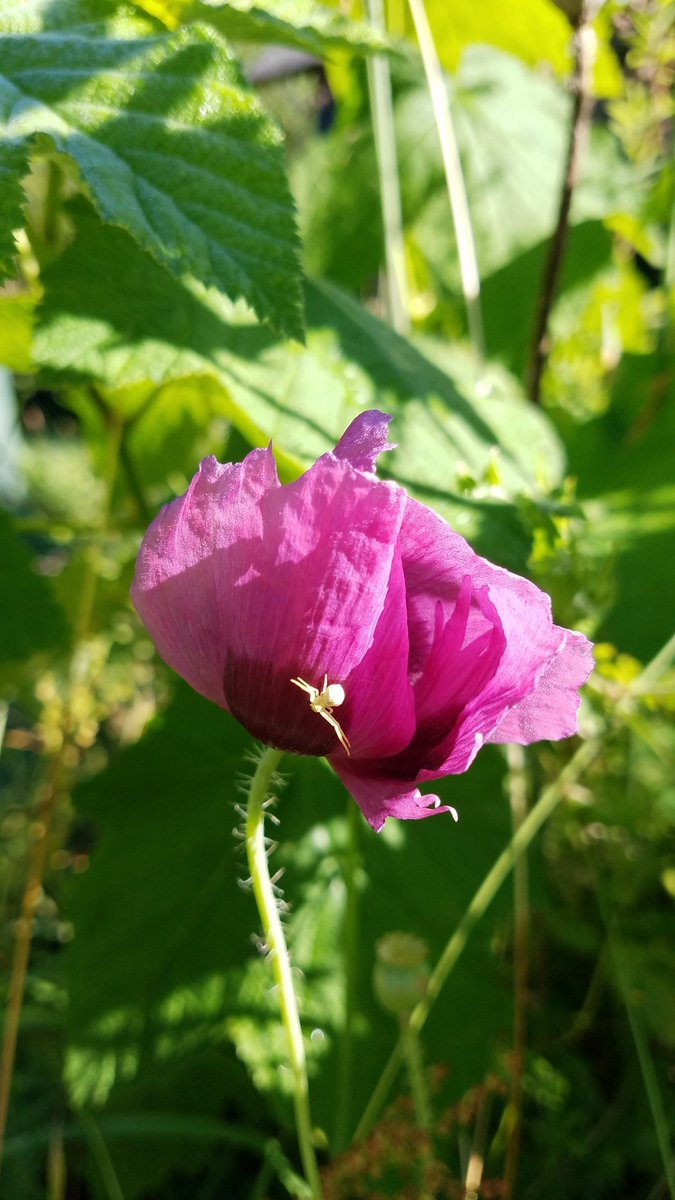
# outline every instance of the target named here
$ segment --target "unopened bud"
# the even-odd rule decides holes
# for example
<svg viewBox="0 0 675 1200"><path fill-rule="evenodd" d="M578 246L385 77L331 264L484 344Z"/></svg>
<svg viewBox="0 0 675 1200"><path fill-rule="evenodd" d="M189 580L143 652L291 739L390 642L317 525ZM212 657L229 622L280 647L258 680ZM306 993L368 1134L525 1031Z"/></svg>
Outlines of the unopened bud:
<svg viewBox="0 0 675 1200"><path fill-rule="evenodd" d="M394 1015L403 1016L409 1014L426 991L429 975L427 944L422 939L412 934L396 932L387 934L376 943L376 962L373 974L373 984L376 997L383 1008Z"/></svg>

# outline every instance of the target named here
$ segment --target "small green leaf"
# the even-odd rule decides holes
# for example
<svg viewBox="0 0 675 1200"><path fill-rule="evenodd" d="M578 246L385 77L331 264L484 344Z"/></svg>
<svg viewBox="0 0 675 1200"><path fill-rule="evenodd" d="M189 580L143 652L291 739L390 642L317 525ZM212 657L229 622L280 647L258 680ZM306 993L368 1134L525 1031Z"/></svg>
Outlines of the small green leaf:
<svg viewBox="0 0 675 1200"><path fill-rule="evenodd" d="M12 232L23 225L23 207L25 199L20 179L28 171L29 145L25 139L19 138L0 142L0 280L13 274L14 260L16 248Z"/></svg>
<svg viewBox="0 0 675 1200"><path fill-rule="evenodd" d="M235 58L215 34L199 28L151 37L137 37L138 26L116 26L112 31L104 24L31 35L0 37L0 112L11 151L6 179L10 186L9 204L17 210L18 178L26 166L16 147L36 133L47 135L55 148L73 158L103 220L126 229L142 247L178 277L186 273L235 297L243 297L259 314L281 331L299 338L303 336L301 282L293 204L286 182L281 135L245 83Z"/></svg>

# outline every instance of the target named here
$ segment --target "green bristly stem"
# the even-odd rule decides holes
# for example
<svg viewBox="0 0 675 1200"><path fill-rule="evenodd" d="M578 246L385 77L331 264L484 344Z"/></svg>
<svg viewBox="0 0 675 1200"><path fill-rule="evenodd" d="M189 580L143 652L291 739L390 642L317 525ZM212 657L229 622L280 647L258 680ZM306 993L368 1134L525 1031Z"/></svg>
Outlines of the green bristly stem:
<svg viewBox="0 0 675 1200"><path fill-rule="evenodd" d="M246 847L250 876L277 987L282 1020L286 1034L293 1084L293 1092L296 1128L303 1169L313 1200L321 1200L322 1195L320 1178L313 1144L304 1043L293 984L290 959L269 872L264 830L264 808L273 775L282 757L282 751L269 748L262 754L250 786L246 819Z"/></svg>

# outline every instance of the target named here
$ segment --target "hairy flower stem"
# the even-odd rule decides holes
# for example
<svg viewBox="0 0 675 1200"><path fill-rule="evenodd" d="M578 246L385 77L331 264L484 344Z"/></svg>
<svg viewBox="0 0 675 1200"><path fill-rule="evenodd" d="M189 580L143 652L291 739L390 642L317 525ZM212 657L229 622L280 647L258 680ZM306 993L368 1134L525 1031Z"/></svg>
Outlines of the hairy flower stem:
<svg viewBox="0 0 675 1200"><path fill-rule="evenodd" d="M305 1178L311 1190L312 1200L321 1200L322 1191L312 1137L304 1043L293 984L290 959L270 877L264 831L264 807L272 777L282 757L282 751L269 748L262 754L250 786L246 820L246 851L253 889L278 991L280 1011L286 1035L292 1076L296 1129Z"/></svg>

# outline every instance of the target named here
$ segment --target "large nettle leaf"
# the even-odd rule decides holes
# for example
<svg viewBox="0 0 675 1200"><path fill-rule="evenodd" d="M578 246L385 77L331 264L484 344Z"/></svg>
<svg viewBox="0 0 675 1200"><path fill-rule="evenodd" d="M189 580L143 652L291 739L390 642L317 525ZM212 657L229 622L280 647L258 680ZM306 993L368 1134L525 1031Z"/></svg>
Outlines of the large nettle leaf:
<svg viewBox="0 0 675 1200"><path fill-rule="evenodd" d="M555 487L563 470L562 452L547 420L524 401L514 380L503 372L478 368L460 353L445 354L442 368L342 293L318 284L308 286L307 297L310 330L307 347L280 342L244 314L227 310L220 296L172 280L121 232L103 227L81 203L72 210L78 233L74 243L44 273L46 295L35 337L35 357L46 379L80 378L105 385L114 404L115 390L145 383L136 396L139 429L150 417L151 406L162 399L156 385L204 374L222 390L222 411L251 443L263 445L272 437L284 468L293 473L325 451L363 407L381 407L394 414L399 453L381 464L470 535L482 535L481 547L509 565L522 565L524 549L510 500L518 494L541 495L541 481ZM464 495L464 479L486 480L494 474L500 477L499 487L484 486ZM107 286L103 290L89 266L97 261Z"/></svg>
<svg viewBox="0 0 675 1200"><path fill-rule="evenodd" d="M44 2L23 12L10 3L0 9L0 65L0 115L4 123L3 174L12 190L10 225L17 223L16 178L25 168L25 145L39 135L73 159L102 219L127 230L138 243L177 277L186 273L235 297L242 297L279 330L300 338L303 332L301 282L293 204L286 181L281 135L247 86L232 53L215 32L197 28L149 36L147 24L120 17L92 24L87 6Z"/></svg>
<svg viewBox="0 0 675 1200"><path fill-rule="evenodd" d="M139 745L124 752L108 770L76 790L76 809L97 840L88 873L73 880L66 904L77 933L68 953L70 1046L66 1073L72 1098L77 1105L111 1105L110 1111L200 1113L222 1109L223 1089L214 1089L210 1099L185 1093L181 1084L207 1049L222 1068L227 1105L240 1104L244 1092L229 1047L232 1042L255 1082L291 1127L284 1038L271 983L270 965L250 945L257 923L252 895L238 885L247 872L229 832L242 823L234 809L238 776L253 769L244 756L251 742L234 720L180 684L175 702ZM344 946L345 874L349 837L344 813L351 802L336 777L317 759L285 759L286 784L277 808L281 821L272 869L285 868L284 894L291 907L288 930L310 1059L314 1118L332 1139L336 1124L351 1132L397 1036L397 1023L378 1009L370 987L375 941L395 929L414 932L428 941L432 960L440 953L462 911L509 835L499 755L490 751L462 778L441 781L442 794L461 809L459 825L444 816L425 822L388 822L382 834L374 835L357 813L358 944L355 957L353 1075L344 1069ZM490 946L495 917L489 916L474 936L433 1013L426 1033L435 1058L450 1066L447 1103L483 1077L510 1017L510 989Z"/></svg>
<svg viewBox="0 0 675 1200"><path fill-rule="evenodd" d="M318 55L337 49L367 52L385 48L388 42L381 35L361 21L357 21L317 0L271 0L266 4L251 0L136 0L139 6L171 25L190 20L201 19L214 25L228 37L240 41L270 43L293 46Z"/></svg>

